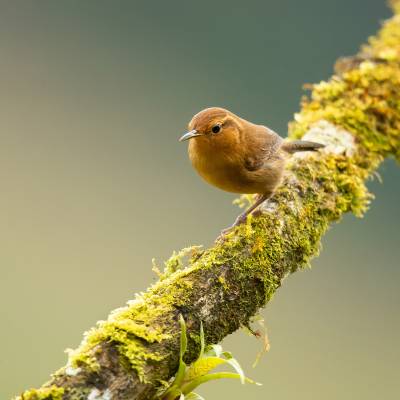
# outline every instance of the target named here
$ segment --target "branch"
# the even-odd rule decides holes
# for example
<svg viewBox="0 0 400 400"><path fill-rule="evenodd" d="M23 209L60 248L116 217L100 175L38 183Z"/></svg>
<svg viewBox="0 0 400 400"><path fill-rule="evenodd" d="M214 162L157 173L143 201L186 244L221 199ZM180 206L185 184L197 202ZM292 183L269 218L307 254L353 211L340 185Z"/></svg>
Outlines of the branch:
<svg viewBox="0 0 400 400"><path fill-rule="evenodd" d="M312 140L326 144L326 148L318 154L298 154L291 159L284 182L272 199L265 204L258 215L251 217L247 224L239 227L223 241L204 251L192 248L192 257L184 268L182 257L189 249L174 255L168 262L160 280L145 293L139 295L125 307L112 312L109 317L87 333L79 349L70 352L67 366L56 372L50 381L41 388L27 391L17 398L21 400L96 400L151 399L177 371L179 360L179 341L180 331L178 316L182 314L187 324L188 338L188 350L184 359L188 363L197 357L200 348L199 329L202 320L207 343L218 343L226 336L246 324L270 300L286 276L308 265L310 258L318 254L321 238L331 223L340 219L343 213L350 211L359 216L365 212L371 197L364 184L384 158L390 156L400 159L400 2L393 2L396 15L385 23L382 29L356 57L343 59L337 63L337 73L328 81L313 86L311 98L303 101L301 110L290 125L290 137Z"/></svg>

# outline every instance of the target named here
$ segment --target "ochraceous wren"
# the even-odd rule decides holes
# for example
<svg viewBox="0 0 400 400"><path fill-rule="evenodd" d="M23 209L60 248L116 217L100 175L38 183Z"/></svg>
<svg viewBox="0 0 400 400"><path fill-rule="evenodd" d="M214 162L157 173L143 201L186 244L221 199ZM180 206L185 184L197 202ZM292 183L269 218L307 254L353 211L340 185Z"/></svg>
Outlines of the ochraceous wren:
<svg viewBox="0 0 400 400"><path fill-rule="evenodd" d="M194 116L188 125L189 131L178 140L183 141L189 140L188 153L194 167L201 177L209 183L221 189L229 192L247 194L259 194L255 202L245 212L238 216L234 224L231 228L246 221L247 216L272 195L282 180L286 160L291 154L301 151L315 151L325 146L318 143L300 140L290 141L284 140L275 132L263 125L257 125L239 117L231 112L222 108L213 107L205 109Z"/></svg>

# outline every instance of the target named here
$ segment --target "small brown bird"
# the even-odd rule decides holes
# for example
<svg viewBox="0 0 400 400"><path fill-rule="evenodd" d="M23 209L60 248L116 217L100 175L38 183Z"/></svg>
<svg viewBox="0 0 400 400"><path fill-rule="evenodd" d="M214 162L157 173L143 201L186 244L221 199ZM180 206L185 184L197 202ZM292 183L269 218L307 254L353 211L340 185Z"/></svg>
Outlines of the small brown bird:
<svg viewBox="0 0 400 400"><path fill-rule="evenodd" d="M235 193L250 194L254 193L258 194L256 201L245 212L238 216L233 226L228 229L246 221L247 216L272 195L282 180L286 160L291 154L301 151L314 151L325 146L318 143L298 140L294 141L285 141L276 133L265 126L253 124L222 108L213 107L205 109L194 116L188 125L189 131L178 140L182 141L189 140L188 153L194 167L201 177L209 183L223 190Z"/></svg>

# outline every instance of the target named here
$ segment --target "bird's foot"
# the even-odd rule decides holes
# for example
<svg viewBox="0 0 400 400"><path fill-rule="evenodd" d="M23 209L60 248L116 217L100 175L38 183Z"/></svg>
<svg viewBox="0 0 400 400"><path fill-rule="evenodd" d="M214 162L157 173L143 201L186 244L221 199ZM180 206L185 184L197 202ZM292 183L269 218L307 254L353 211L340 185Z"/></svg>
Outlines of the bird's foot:
<svg viewBox="0 0 400 400"><path fill-rule="evenodd" d="M233 225L222 230L220 234L217 238L216 241L223 241L225 236L229 233L236 227L246 222L247 218L247 214L240 214L236 219Z"/></svg>

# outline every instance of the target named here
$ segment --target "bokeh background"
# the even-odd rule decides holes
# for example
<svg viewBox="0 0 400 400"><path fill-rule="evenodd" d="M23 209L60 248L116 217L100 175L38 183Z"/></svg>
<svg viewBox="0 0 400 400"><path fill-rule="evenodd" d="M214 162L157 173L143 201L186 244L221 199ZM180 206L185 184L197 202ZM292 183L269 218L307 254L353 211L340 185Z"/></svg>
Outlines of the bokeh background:
<svg viewBox="0 0 400 400"><path fill-rule="evenodd" d="M329 78L333 63L340 56L353 54L391 13L383 0L146 1L105 1L101 0L41 1L1 0L0 5L0 244L0 397L5 400L29 387L40 385L67 360L63 349L78 346L83 332L152 283L151 259L164 260L174 250L190 244L209 244L218 232L232 222L239 211L231 203L234 197L206 185L196 175L188 161L185 144L176 142L193 114L206 106L221 105L254 122L267 123L285 137L288 122L297 110L303 84ZM242 332L230 336L223 345L237 356L249 376L263 383L264 387L242 386L236 382L215 382L198 390L207 399L229 398L234 399L358 399L397 398L400 388L398 375L400 316L399 222L400 168L391 160L381 166L382 184L375 180L368 185L377 196L364 220L347 216L324 236L322 254L312 262L313 269L290 276L264 312L272 348L254 370L251 366L262 343Z"/></svg>

